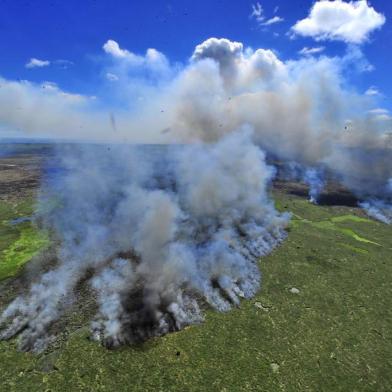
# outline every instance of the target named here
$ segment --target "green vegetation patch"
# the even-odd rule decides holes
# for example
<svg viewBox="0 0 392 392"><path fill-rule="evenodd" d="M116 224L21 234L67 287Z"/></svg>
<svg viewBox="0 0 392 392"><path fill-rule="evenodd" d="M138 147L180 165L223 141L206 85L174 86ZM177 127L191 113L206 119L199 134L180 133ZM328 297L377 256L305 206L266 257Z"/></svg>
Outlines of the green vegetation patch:
<svg viewBox="0 0 392 392"><path fill-rule="evenodd" d="M332 217L331 220L332 222L337 223L349 221L357 222L361 222L370 223L374 222L373 220L365 218L355 215L342 215L340 216Z"/></svg>
<svg viewBox="0 0 392 392"><path fill-rule="evenodd" d="M13 224L9 222L13 219L31 215L33 208L33 204L31 200L24 200L19 203L14 204L2 202L0 204L0 280L13 276L19 271L22 266L30 260L35 255L49 245L49 241L47 233L40 231L29 222L25 222L18 224Z"/></svg>
<svg viewBox="0 0 392 392"><path fill-rule="evenodd" d="M372 220L358 216L354 215L347 215L333 216L328 219L319 221L314 221L304 218L296 213L292 213L293 218L290 223L290 227L295 227L299 224L308 224L317 229L326 230L331 230L338 231L346 235L351 237L357 241L372 244L378 246L382 246L376 242L366 238L360 235L350 228L346 227L341 227L340 223L352 222L359 223L375 223ZM319 205L316 207L322 209Z"/></svg>
<svg viewBox="0 0 392 392"><path fill-rule="evenodd" d="M7 278L16 274L24 264L31 260L32 257L45 248L49 246L50 242L47 233L40 231L28 224L24 224L22 230L21 228L19 238L7 248L5 248L0 256L0 280Z"/></svg>
<svg viewBox="0 0 392 392"><path fill-rule="evenodd" d="M370 252L364 249L353 246L348 244L342 243L340 245L356 252L364 254L368 254Z"/></svg>

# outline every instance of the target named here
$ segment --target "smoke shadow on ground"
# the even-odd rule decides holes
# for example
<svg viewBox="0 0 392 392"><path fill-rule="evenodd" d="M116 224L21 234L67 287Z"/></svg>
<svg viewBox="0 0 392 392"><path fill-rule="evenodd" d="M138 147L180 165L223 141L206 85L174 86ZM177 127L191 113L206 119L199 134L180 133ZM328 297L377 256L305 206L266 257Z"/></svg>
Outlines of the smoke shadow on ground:
<svg viewBox="0 0 392 392"><path fill-rule="evenodd" d="M353 207L357 207L359 201L354 195L349 192L332 192L328 193L322 193L319 198L318 203L319 205L332 206L340 206Z"/></svg>
<svg viewBox="0 0 392 392"><path fill-rule="evenodd" d="M354 194L347 190L339 186L334 183L329 183L324 191L320 194L318 199L317 204L324 206L337 206L356 207L358 206L359 200ZM309 188L306 184L297 182L285 181L277 180L273 182L275 188L283 190L288 194L299 197L304 198L309 198Z"/></svg>

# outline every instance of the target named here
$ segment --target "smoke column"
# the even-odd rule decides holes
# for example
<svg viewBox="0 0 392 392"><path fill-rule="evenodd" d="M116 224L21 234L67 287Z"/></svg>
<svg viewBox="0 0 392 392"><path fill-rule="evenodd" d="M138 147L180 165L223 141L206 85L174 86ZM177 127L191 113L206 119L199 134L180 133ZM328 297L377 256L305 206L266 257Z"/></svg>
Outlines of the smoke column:
<svg viewBox="0 0 392 392"><path fill-rule="evenodd" d="M391 222L392 178L392 150L390 142L390 119L372 114L373 102L347 87L345 70L367 65L358 48L349 48L344 57L326 57L281 61L272 50L244 48L243 44L225 39L210 38L196 47L188 63L180 66L174 65L160 52L150 48L143 57L120 48L116 42L108 41L102 48L113 61L110 72L123 78L114 94L128 100L127 110L116 111L115 121L92 99L62 92L57 86L49 85L44 89L33 84L3 81L0 96L0 121L11 128L22 128L34 136L39 130L55 137L63 136L67 131L73 140L114 141L112 146L82 146L58 150L62 170L58 178L43 185L38 218L59 244L57 266L44 274L33 283L29 291L12 302L1 316L3 339L19 334L21 349L40 351L50 342L51 327L69 305L78 282L86 279L96 293L99 310L91 324L93 336L110 346L165 333L202 320L202 307L207 305L224 312L241 299L253 296L261 282L256 260L266 254L284 238L288 216L277 213L266 191L276 170L266 164L264 153L285 163L296 162L311 189L311 198L315 202L323 187L323 175L331 175L357 196L369 214L387 223ZM119 147L123 143L160 143L147 147ZM15 111L22 101L24 111Z"/></svg>
<svg viewBox="0 0 392 392"><path fill-rule="evenodd" d="M344 72L346 67L364 60L358 49L351 48L344 58L333 58L305 59L283 63L272 51L263 49L245 51L241 43L212 38L195 47L191 65L180 76L176 90L181 98L176 104L173 131L184 140L215 140L243 123L251 124L254 128L255 140L268 154L284 162L295 162L305 171L304 180L310 184L311 192L320 193L324 185L318 168L322 168L357 196L360 201L379 200L390 206L392 197L392 191L389 185L392 177L392 147L390 140L391 119L372 115L369 104L369 99L345 88Z"/></svg>
<svg viewBox="0 0 392 392"><path fill-rule="evenodd" d="M0 124L10 129L23 129L26 134L35 135L40 132L52 138L68 138L75 140L111 141L117 143L181 143L216 142L247 124L254 129L254 142L268 154L284 162L297 162L304 170L323 167L326 176L335 178L362 202L381 201L387 205L391 205L392 191L388 185L392 178L392 118L385 109L376 108L374 98L357 92L349 85L348 74L367 72L369 64L358 47L350 46L343 57L311 57L282 61L272 50L247 48L241 43L225 39L211 38L197 45L187 64L171 64L164 54L149 48L145 55L138 55L120 47L115 41L109 40L102 46L105 54L111 62L106 71L121 78L121 82L104 86L105 96L110 96L115 101L122 97L114 120L112 104L107 104L104 98L83 96L64 92L52 82L37 85L27 82L13 82L1 79L0 100Z"/></svg>
<svg viewBox="0 0 392 392"><path fill-rule="evenodd" d="M58 250L58 266L45 274L33 284L29 292L13 301L4 312L1 321L12 320L2 332L2 338L9 338L20 333L20 349L42 351L50 341L50 328L70 304L76 285L90 273L89 283L96 293L99 310L91 325L93 337L110 346L141 340L182 328L203 319L201 308L207 305L219 311L226 311L239 303L239 298L251 298L260 286L260 273L257 265L259 257L267 254L284 239L289 216L277 213L267 194L267 188L274 174L274 169L266 164L264 154L253 142L249 130L243 130L223 138L218 143L189 146L112 147L96 146L74 147L61 151L63 173L53 181L46 184L41 201L40 218L61 244Z"/></svg>

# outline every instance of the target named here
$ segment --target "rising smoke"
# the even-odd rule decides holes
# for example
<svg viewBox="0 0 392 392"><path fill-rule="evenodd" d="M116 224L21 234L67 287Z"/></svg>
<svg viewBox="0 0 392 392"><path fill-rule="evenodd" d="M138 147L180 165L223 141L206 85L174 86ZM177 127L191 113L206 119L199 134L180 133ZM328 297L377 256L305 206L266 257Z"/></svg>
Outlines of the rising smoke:
<svg viewBox="0 0 392 392"><path fill-rule="evenodd" d="M133 103L118 113L102 116L102 104L64 94L54 87L48 92L38 92L34 85L5 82L0 92L1 120L12 128L23 128L33 134L39 131L64 138L64 130L69 128L71 139L137 143L165 143L158 146L82 146L58 149L61 173L43 185L37 214L41 223L52 232L59 244L57 267L45 273L32 286L29 292L13 301L1 316L3 339L19 334L21 349L40 351L50 342L50 327L68 307L79 282L87 279L97 298L98 312L91 324L93 337L111 346L159 335L202 320L204 306L208 305L222 312L255 294L261 280L256 261L284 239L288 216L277 213L268 195L268 186L276 171L265 162L264 153L296 168L301 177L310 187L310 200L316 203L325 183L324 178L327 172L354 193L372 216L390 224L392 191L392 151L389 132L391 120L372 115L370 98L356 93L348 88L344 78L345 67L354 65L366 67L366 62L357 49L350 49L343 58L311 58L282 62L272 50L244 48L241 43L212 38L197 46L187 66L172 66L162 53L148 51L145 57L135 55L111 43L105 45L105 51L114 58L109 72L123 79L114 96L128 99ZM16 113L14 105L22 101L27 113ZM11 106L6 94L13 94Z"/></svg>
<svg viewBox="0 0 392 392"><path fill-rule="evenodd" d="M217 144L169 147L111 147L93 146L61 151L63 173L47 183L41 202L40 218L60 243L57 268L46 273L35 283L25 297L18 297L4 312L1 321L13 320L2 334L5 339L20 333L20 348L40 352L49 341L48 330L70 304L76 285L90 273L90 285L96 291L99 311L92 323L93 336L108 345L113 346L169 332L202 320L201 305L206 304L220 311L225 311L238 304L240 298L251 298L260 286L260 275L257 264L259 257L268 253L285 237L285 229L289 216L277 213L267 194L267 187L274 174L273 168L266 165L264 154L252 142L249 131L243 130L223 138Z"/></svg>
<svg viewBox="0 0 392 392"><path fill-rule="evenodd" d="M242 43L222 39L210 38L196 47L188 65L173 64L160 52L150 49L145 56L139 56L119 47L116 42L109 40L103 47L111 63L106 71L118 77L118 82L108 81L104 93L110 105L103 98L64 93L55 84L47 83L36 86L31 83L0 80L0 123L10 129L21 129L31 135L39 133L55 138L136 143L170 143L215 142L246 124L254 128L254 140L266 153L286 162L296 162L305 170L314 168L320 174L319 168L331 174L362 201L377 199L390 205L392 191L387 185L392 176L392 146L391 141L392 117L379 109L374 109L374 98L354 91L346 80L347 72L366 72L371 68L357 47L349 47L343 57L310 57L282 62L272 50L244 48ZM113 109L113 102L118 103L118 109Z"/></svg>
<svg viewBox="0 0 392 392"><path fill-rule="evenodd" d="M391 118L379 118L370 114L368 97L361 96L344 87L344 67L362 59L358 50L351 49L343 59L334 58L306 59L295 62L282 63L273 52L267 50L245 51L240 43L225 40L209 39L197 47L192 58L193 63L182 73L177 90L180 98L176 102L173 132L177 132L177 137L185 141L194 140L214 141L244 123L251 124L254 129L256 142L269 154L285 162L295 162L302 167L305 182L310 182L311 192L320 193L323 187L323 172L327 171L362 200L382 199L389 205L392 195L388 182L392 177L392 148L390 136Z"/></svg>

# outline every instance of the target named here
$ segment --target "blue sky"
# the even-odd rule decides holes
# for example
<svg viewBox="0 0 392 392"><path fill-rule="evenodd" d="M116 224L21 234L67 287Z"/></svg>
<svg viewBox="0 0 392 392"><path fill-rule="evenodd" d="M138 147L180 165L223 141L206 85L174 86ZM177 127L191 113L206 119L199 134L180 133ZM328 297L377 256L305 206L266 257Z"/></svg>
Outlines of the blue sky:
<svg viewBox="0 0 392 392"><path fill-rule="evenodd" d="M359 1L354 3L365 3L367 9L374 13L362 25L361 21L344 36L333 36L334 32L293 32L293 26L308 17L315 2L310 0L277 0L243 1L204 0L196 1L187 0L157 1L152 2L121 0L116 1L102 0L42 0L38 1L0 0L0 47L3 54L0 66L0 77L8 81L26 80L40 84L47 82L54 83L62 91L89 96L105 96L105 79L110 61L102 46L110 39L114 40L124 49L143 56L148 48L154 48L161 52L169 59L171 64L179 63L183 66L187 64L196 46L211 37L225 38L243 43L244 47L271 49L283 61L300 59L300 50L313 50L316 57L321 55L342 57L352 49L362 52L361 67L368 69L359 73L354 60L345 71L345 77L351 89L355 89L358 93L373 92L378 107L392 110L392 79L389 74L392 67L391 43L392 39L392 27L390 21L392 14L392 2L387 0ZM358 40L354 33L363 28L363 34ZM379 25L371 27L373 22Z"/></svg>
<svg viewBox="0 0 392 392"><path fill-rule="evenodd" d="M69 1L49 0L32 1L4 0L0 2L0 47L3 54L0 66L0 76L11 79L25 79L39 82L43 80L55 81L62 88L77 92L94 93L102 45L110 38L116 40L121 46L136 53L144 53L147 48L153 47L164 53L173 61L187 61L195 45L212 36L223 37L242 42L248 46L275 49L283 59L298 58L297 52L303 47L319 46L312 38L298 38L291 41L285 34L296 21L306 17L312 4L310 0L261 1L265 15L273 17L275 7L279 7L277 14L286 20L266 29L260 28L254 19L249 18L253 1L202 0L160 1L149 2L120 0L116 1L100 0ZM370 41L362 45L363 52L376 70L362 75L356 82L360 90L374 84L386 95L392 97L392 79L389 74L392 67L392 55L390 51L392 36L392 29L388 16L392 14L392 3L387 0L375 0L370 3L376 10L386 16L386 23L381 29L371 34ZM61 65L36 69L26 69L25 64L31 56L40 59L72 61L73 65L65 69ZM346 44L342 42L323 42L327 55L342 54L345 50Z"/></svg>

